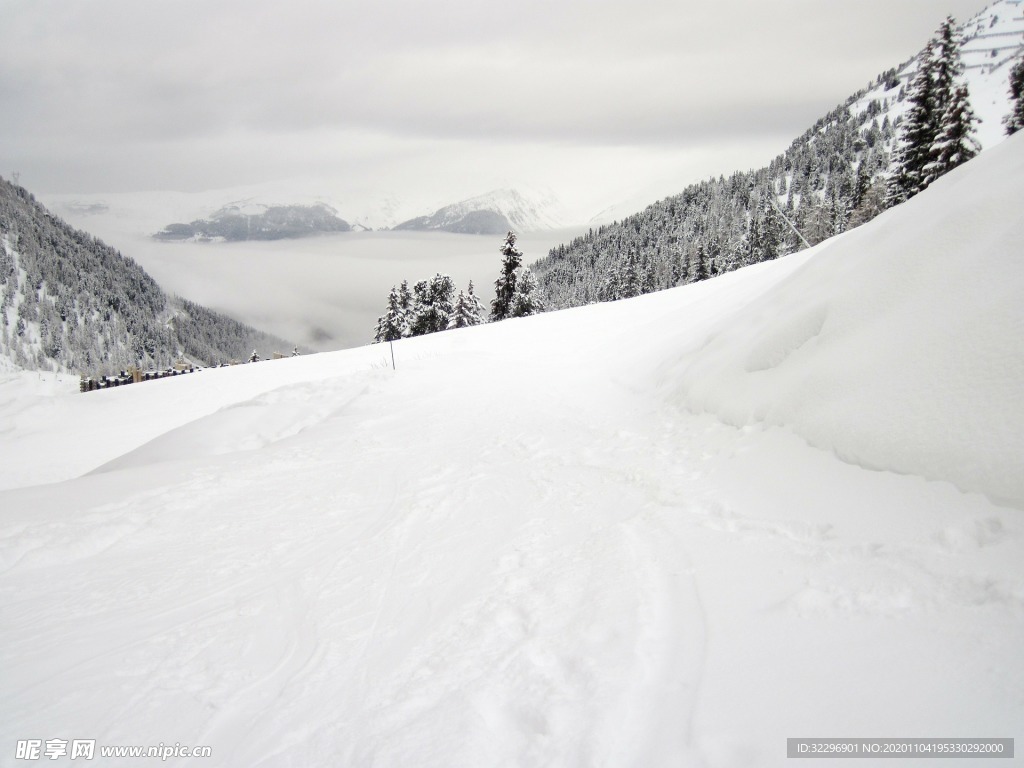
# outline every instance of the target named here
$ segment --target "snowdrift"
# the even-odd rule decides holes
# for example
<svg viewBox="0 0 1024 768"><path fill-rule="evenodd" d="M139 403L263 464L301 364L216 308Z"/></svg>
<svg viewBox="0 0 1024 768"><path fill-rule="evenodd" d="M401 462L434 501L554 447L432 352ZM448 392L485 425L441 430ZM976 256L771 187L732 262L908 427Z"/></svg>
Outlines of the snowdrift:
<svg viewBox="0 0 1024 768"><path fill-rule="evenodd" d="M785 766L786 737L1024 737L1024 521L1021 516L1021 238L1024 138L1008 141L864 228L805 252L688 287L625 301L400 341L392 359L387 345L240 366L79 396L72 380L5 374L0 381L0 657L6 704L0 724L0 764L13 766L19 740L94 740L97 765L137 766L142 760L102 753L116 746L210 746L213 758L170 757L166 765L271 766Z"/></svg>
<svg viewBox="0 0 1024 768"><path fill-rule="evenodd" d="M1024 137L1017 136L941 180L934 188L865 226L820 245L799 269L735 314L714 325L699 348L676 359L665 376L687 407L708 411L737 426L759 423L789 427L810 442L860 466L949 481L965 492L977 492L1024 509L1024 401L1024 300Z"/></svg>

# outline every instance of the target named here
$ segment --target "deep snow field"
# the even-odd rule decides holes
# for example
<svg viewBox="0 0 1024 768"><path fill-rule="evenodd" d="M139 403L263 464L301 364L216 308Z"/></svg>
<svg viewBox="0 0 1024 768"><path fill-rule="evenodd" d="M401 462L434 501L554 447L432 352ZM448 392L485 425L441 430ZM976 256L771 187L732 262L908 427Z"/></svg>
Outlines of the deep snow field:
<svg viewBox="0 0 1024 768"><path fill-rule="evenodd" d="M17 765L15 743L25 739L95 739L98 745L209 745L212 758L167 760L168 766L785 766L786 737L1010 737L1024 734L1024 134L988 151L905 205L814 249L687 287L626 301L413 339L382 345L249 365L85 395L54 375L0 373L0 599L2 603L0 765ZM150 760L99 761L106 765L146 765Z"/></svg>

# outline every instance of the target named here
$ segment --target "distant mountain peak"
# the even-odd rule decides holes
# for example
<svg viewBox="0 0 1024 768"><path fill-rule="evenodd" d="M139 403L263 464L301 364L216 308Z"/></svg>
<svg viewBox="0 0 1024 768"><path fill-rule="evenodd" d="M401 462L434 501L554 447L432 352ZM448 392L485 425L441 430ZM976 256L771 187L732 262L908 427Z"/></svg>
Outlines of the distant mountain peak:
<svg viewBox="0 0 1024 768"><path fill-rule="evenodd" d="M521 232L557 229L570 223L569 218L557 197L551 192L505 188L498 189L445 206L428 215L407 220L395 226L396 230L442 231L469 234L501 235L510 230Z"/></svg>

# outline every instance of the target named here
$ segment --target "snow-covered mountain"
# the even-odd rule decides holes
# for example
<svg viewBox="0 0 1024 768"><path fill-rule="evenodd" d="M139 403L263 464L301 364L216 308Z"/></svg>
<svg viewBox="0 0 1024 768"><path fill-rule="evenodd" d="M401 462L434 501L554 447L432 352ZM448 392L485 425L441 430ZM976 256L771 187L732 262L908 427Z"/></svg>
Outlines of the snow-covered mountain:
<svg viewBox="0 0 1024 768"><path fill-rule="evenodd" d="M562 205L553 193L526 193L513 189L500 189L440 208L430 215L417 217L397 224L393 229L404 230L432 230L466 234L502 235L511 230L519 233L562 228L572 223Z"/></svg>
<svg viewBox="0 0 1024 768"><path fill-rule="evenodd" d="M962 44L960 50L964 70L963 81L968 87L972 109L981 122L977 127L977 138L983 148L992 147L1006 138L1003 120L1009 110L1009 73L1014 63L1024 57L1024 9L1020 0L997 0L984 10L961 25ZM906 112L905 89L918 70L918 58L916 55L846 102L852 115L866 114L873 103L877 107L871 110L871 119L881 124L886 121L894 123Z"/></svg>
<svg viewBox="0 0 1024 768"><path fill-rule="evenodd" d="M311 220L322 230L325 221L332 231L346 231L334 219L357 231L389 228L402 218L412 215L424 201L416 199L404 203L389 192L372 192L362 195L345 191L330 191L330 184L322 181L295 180L196 192L155 192L67 194L44 195L43 200L56 212L77 226L99 230L105 236L155 236L168 230L170 222L178 226L169 233L184 232L182 224L201 231L193 239L201 238L203 229L218 228L220 220L244 217L265 217L275 211ZM210 237L227 239L214 231ZM280 223L269 222L278 230Z"/></svg>
<svg viewBox="0 0 1024 768"><path fill-rule="evenodd" d="M54 392L61 383L24 376L0 378L0 523L5 711L0 730L8 764L20 740L92 740L97 756L116 745L210 747L216 766L468 766L501 765L784 766L787 736L1018 736L1024 717L1024 473L1024 363L1019 342L1024 319L1024 133L947 175L910 201L811 249L684 287L622 301L405 340L383 345L245 366L86 395ZM103 766L139 765L139 759L102 756ZM196 765L178 751L165 765ZM77 765L60 753L48 764Z"/></svg>
<svg viewBox="0 0 1024 768"><path fill-rule="evenodd" d="M544 231L581 223L588 215L570 212L550 190L535 190L525 185L495 191L445 206L438 190L397 190L346 185L326 179L297 179L250 186L190 193L164 192L69 194L46 195L43 200L68 221L110 239L143 235L175 240L244 239L239 235L251 232L251 217L258 215L257 230L265 223L269 233L283 232L289 236L301 235L311 229L319 231L344 231L342 224L357 232L396 228L504 234L510 226L518 232ZM507 223L500 232L471 224L473 219ZM430 216L420 216L425 209L437 211ZM225 227L232 238L222 234Z"/></svg>
<svg viewBox="0 0 1024 768"><path fill-rule="evenodd" d="M694 184L616 222L592 230L552 250L547 257L532 265L548 306L576 306L672 287L791 252L862 224L886 208L886 182L895 167L894 155L908 103L908 83L918 71L916 58L880 74L873 82L821 118L764 168L724 175ZM984 149L1005 140L1003 119L1010 111L1009 72L1024 54L1024 20L1018 0L999 0L963 26L960 53L972 104L983 121L978 135Z"/></svg>
<svg viewBox="0 0 1024 768"><path fill-rule="evenodd" d="M224 241L277 240L304 237L319 234L351 231L351 226L337 215L337 211L323 202L310 205L269 205L243 201L223 206L206 219L198 219L188 223L171 223L154 235L155 239L177 241Z"/></svg>
<svg viewBox="0 0 1024 768"><path fill-rule="evenodd" d="M86 232L75 229L53 215L26 190L0 178L0 358L19 368L108 375L134 365L165 367L184 355L197 363L209 365L219 360L245 359L256 346L268 354L273 349L290 349L288 343L175 295L168 295L140 265Z"/></svg>
<svg viewBox="0 0 1024 768"><path fill-rule="evenodd" d="M984 10L962 24L963 42L960 53L965 67L964 80L968 87L973 110L981 120L978 130L978 140L985 149L1005 139L1002 122L1007 112L1008 87L1007 78L1012 64L1024 55L1024 5L1018 0L996 0ZM864 115L871 109L869 123L875 120L880 126L887 122L894 123L907 110L901 89L906 87L917 71L917 57L912 57L875 80L864 89L851 96L844 105L853 116ZM664 180L651 188L633 193L628 198L615 202L592 215L589 222L595 225L606 225L635 213L655 201L677 193L679 188L672 189ZM826 125L818 125L816 130L823 131Z"/></svg>

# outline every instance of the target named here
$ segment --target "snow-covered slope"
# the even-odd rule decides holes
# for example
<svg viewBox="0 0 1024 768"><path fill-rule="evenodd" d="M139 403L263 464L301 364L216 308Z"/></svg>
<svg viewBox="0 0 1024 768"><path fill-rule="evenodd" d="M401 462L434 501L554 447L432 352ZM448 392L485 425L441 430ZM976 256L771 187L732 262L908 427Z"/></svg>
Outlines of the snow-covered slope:
<svg viewBox="0 0 1024 768"><path fill-rule="evenodd" d="M1024 8L1019 0L996 0L984 10L961 25L960 30L963 38L961 57L964 68L963 80L969 88L971 106L981 122L977 127L977 139L983 148L989 148L1005 139L1004 117L1009 113L1009 73L1013 66L1024 54ZM896 100L899 91L882 83L865 91L850 107L851 113L857 114L864 111L872 101L883 103L884 107L875 117L880 125L887 117L891 122L903 115L908 106L906 100ZM895 82L900 87L906 87L917 72L918 63L916 57L897 70Z"/></svg>
<svg viewBox="0 0 1024 768"><path fill-rule="evenodd" d="M941 193L884 213L873 226L856 229L831 241L776 290L753 301L703 343L698 354L681 356L667 375L689 407L708 411L737 426L765 423L786 427L853 464L950 481L965 492L980 492L1024 509L1024 474L1015 470L1024 454L1024 357L1021 345L1024 314L1013 297L1022 280L1024 147L1019 136L1012 151L981 159L971 173L959 173L945 183ZM990 173L984 185L977 180L986 167Z"/></svg>
<svg viewBox="0 0 1024 768"><path fill-rule="evenodd" d="M95 739L98 745L210 745L213 766L468 766L503 765L784 766L787 736L1024 736L1024 511L1022 382L1024 135L1007 141L866 226L813 249L686 287L629 300L413 339L383 346L256 364L94 394L36 397L24 376L0 384L0 547L5 715L0 722L0 761L12 765L17 739ZM105 758L103 765L138 765L139 760Z"/></svg>
<svg viewBox="0 0 1024 768"><path fill-rule="evenodd" d="M433 230L469 234L484 234L499 235L511 230L521 233L562 228L573 223L565 212L557 198L551 193L526 193L513 189L501 189L440 208L431 215L414 218L396 225L394 229Z"/></svg>

